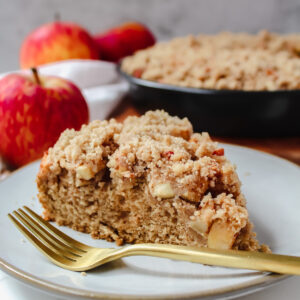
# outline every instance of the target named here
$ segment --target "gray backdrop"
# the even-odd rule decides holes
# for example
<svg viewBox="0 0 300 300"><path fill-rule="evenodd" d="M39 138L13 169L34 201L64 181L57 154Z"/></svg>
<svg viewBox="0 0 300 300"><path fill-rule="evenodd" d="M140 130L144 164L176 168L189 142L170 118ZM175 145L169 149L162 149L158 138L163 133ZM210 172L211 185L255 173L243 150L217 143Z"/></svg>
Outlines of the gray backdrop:
<svg viewBox="0 0 300 300"><path fill-rule="evenodd" d="M172 37L192 33L215 33L222 30L255 32L264 28L282 33L300 31L300 0L294 0L163 0L0 0L0 72L16 69L19 65L19 51L22 41L27 34L41 24L52 21L56 12L60 13L61 19L80 23L92 33L96 33L104 29L128 20L135 20L140 21L148 25L159 39L168 39Z"/></svg>

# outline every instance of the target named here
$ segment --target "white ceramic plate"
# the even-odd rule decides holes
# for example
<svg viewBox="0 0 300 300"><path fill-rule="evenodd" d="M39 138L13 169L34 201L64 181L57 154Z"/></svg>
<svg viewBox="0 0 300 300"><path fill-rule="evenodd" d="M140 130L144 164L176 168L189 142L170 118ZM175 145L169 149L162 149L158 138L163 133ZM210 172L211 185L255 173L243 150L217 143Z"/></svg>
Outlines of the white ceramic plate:
<svg viewBox="0 0 300 300"><path fill-rule="evenodd" d="M24 205L28 205L36 211L41 213L41 208L36 198L37 190L35 184L35 178L39 167L39 163L33 163L13 174L0 184L0 265L4 271L29 284L56 294L72 295L72 298L135 299L147 298L156 299L180 299L193 298L210 299L231 298L256 291L288 277L280 275L244 270L204 266L197 264L150 257L130 257L111 263L89 272L84 276L79 273L64 270L52 264L21 235L7 217L8 213ZM295 255L300 255L300 243L298 232L300 225L299 213L300 209L300 168L293 164L280 158L245 148L229 145L224 145L227 157L238 166L237 170L243 184L243 191L248 201L248 209L260 241L269 245L275 253ZM88 235L76 232L66 228L60 228L65 232L80 241L95 246L112 248L113 244L100 240L92 240Z"/></svg>

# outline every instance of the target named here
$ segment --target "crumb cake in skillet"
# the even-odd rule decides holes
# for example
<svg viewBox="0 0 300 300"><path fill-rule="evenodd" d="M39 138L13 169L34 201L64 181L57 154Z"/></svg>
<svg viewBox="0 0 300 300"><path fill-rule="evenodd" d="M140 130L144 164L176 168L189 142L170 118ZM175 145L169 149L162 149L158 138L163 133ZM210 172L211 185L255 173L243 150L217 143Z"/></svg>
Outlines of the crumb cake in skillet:
<svg viewBox="0 0 300 300"><path fill-rule="evenodd" d="M121 124L113 119L108 121L94 121L82 127L80 131L70 130L64 131L56 144L43 157L37 179L39 193L38 197L44 209L44 217L48 220L56 221L59 225L65 225L82 232L90 233L93 238L115 241L119 245L126 243L165 243L194 246L205 246L213 248L267 251L267 247L259 245L252 230L252 225L248 217L245 198L241 192L240 183L235 168L224 156L224 150L211 140L207 133L193 133L192 126L188 120L169 116L165 111L150 111L140 117L129 117Z"/></svg>
<svg viewBox="0 0 300 300"><path fill-rule="evenodd" d="M157 43L153 46L136 52L122 60L122 70L131 75L146 80L155 81L165 84L206 89L259 91L288 90L300 89L300 34L282 35L268 32L264 30L257 34L236 33L224 32L214 35L192 35L176 38L170 41Z"/></svg>

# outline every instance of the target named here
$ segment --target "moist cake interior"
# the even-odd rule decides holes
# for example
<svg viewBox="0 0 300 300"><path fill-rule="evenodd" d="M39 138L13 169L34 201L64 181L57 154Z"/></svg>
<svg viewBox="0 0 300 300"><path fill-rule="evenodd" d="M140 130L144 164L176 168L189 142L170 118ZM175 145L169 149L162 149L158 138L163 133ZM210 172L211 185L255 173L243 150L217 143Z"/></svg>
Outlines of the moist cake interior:
<svg viewBox="0 0 300 300"><path fill-rule="evenodd" d="M80 131L66 130L54 146L44 155L37 178L37 183L39 192L38 197L44 209L44 218L83 232L90 233L93 238L115 241L118 245L125 243L162 243L217 248L267 251L267 247L259 245L252 230L252 225L248 217L245 198L241 192L240 183L234 166L226 159L223 149L213 142L207 133L193 133L192 126L186 118L171 117L165 111L150 111L140 117L129 117L121 124L113 119L108 121L93 121L88 125L84 125Z"/></svg>

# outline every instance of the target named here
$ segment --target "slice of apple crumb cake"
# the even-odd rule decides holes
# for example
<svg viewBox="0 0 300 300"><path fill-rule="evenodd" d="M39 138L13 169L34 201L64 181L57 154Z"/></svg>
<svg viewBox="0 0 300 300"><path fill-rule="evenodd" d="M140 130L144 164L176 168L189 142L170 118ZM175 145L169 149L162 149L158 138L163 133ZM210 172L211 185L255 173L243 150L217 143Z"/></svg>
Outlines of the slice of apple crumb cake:
<svg viewBox="0 0 300 300"><path fill-rule="evenodd" d="M114 241L119 245L123 243L165 243L195 246L205 246L213 248L268 251L268 247L259 245L252 230L252 225L248 217L245 198L241 192L240 183L235 168L224 156L224 150L211 140L207 133L193 133L192 126L186 118L171 117L165 111L150 111L140 117L129 117L121 124L112 119L108 121L95 121L83 126L80 131L66 130L54 146L44 155L37 178L37 183L39 192L38 197L44 209L45 218L70 227L76 230L89 233L94 237Z"/></svg>

